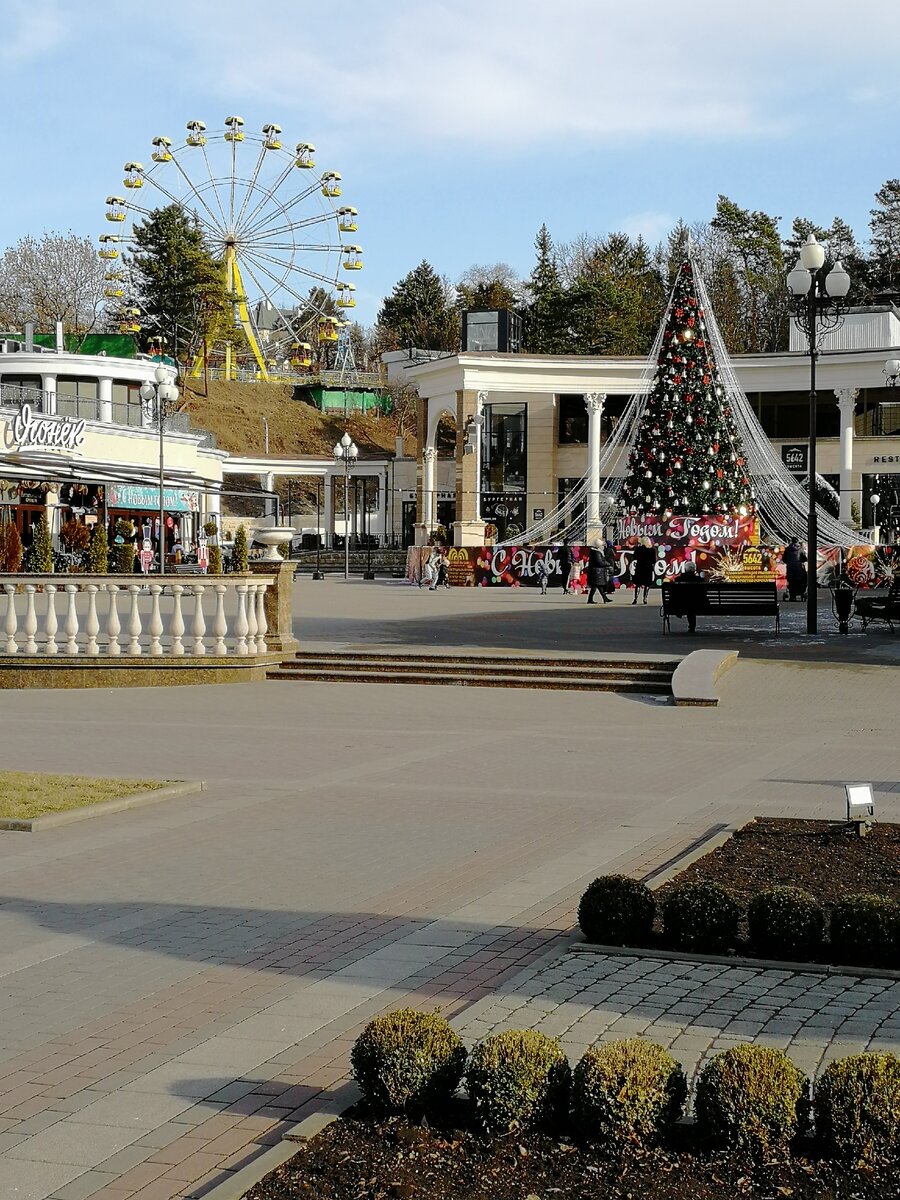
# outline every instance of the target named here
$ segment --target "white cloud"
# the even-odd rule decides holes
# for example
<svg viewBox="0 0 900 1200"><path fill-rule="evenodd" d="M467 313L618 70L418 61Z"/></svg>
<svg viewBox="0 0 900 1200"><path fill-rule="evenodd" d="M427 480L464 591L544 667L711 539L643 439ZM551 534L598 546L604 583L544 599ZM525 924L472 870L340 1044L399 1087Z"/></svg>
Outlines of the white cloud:
<svg viewBox="0 0 900 1200"><path fill-rule="evenodd" d="M167 42L194 81L213 95L309 114L316 123L373 146L410 143L413 151L438 143L513 152L528 144L620 142L629 139L666 138L686 147L711 139L776 136L794 129L811 98L826 95L830 106L839 103L829 65L839 62L846 78L864 77L889 64L900 33L900 7L888 0L857 0L852 27L847 27L845 0L758 0L751 6L700 0L685 8L665 0L645 0L626 6L615 0L459 0L389 0L323 9L320 0L270 0L260 20L248 21L244 0L158 0L156 7L162 26L168 11L185 33L180 45Z"/></svg>
<svg viewBox="0 0 900 1200"><path fill-rule="evenodd" d="M43 2L39 8L29 0L13 0L11 7L4 20L4 37L0 45L0 63L8 67L13 67L34 61L56 50L65 38L67 29L66 22L55 5Z"/></svg>
<svg viewBox="0 0 900 1200"><path fill-rule="evenodd" d="M668 213L655 211L645 211L626 215L614 223L616 229L621 231L633 238L642 237L649 245L653 246L670 232L677 223L677 218Z"/></svg>

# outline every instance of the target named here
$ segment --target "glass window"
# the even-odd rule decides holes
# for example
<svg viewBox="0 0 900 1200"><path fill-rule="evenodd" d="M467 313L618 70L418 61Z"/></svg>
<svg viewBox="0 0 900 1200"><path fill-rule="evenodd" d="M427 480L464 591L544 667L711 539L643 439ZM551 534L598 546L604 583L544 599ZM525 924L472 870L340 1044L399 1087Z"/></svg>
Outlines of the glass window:
<svg viewBox="0 0 900 1200"><path fill-rule="evenodd" d="M558 440L560 444L582 444L588 442L588 417L584 395L576 395L564 394L558 397L559 421Z"/></svg>
<svg viewBox="0 0 900 1200"><path fill-rule="evenodd" d="M62 415L91 419L96 419L98 415L98 404L99 384L97 379L60 377L57 383L57 412Z"/></svg>
<svg viewBox="0 0 900 1200"><path fill-rule="evenodd" d="M43 401L42 380L40 376L22 376L4 375L0 381L0 402L4 405L12 405L19 406L24 403L28 403L32 409L43 410Z"/></svg>
<svg viewBox="0 0 900 1200"><path fill-rule="evenodd" d="M468 312L466 318L466 350L473 351L496 351L499 347L499 313L494 311L486 312Z"/></svg>
<svg viewBox="0 0 900 1200"><path fill-rule="evenodd" d="M112 387L112 419L114 423L140 427L143 423L143 412L140 394L140 384L126 381L114 381Z"/></svg>
<svg viewBox="0 0 900 1200"><path fill-rule="evenodd" d="M527 406L523 404L491 404L484 406L484 420L482 438L482 491L486 493L525 492L527 485Z"/></svg>

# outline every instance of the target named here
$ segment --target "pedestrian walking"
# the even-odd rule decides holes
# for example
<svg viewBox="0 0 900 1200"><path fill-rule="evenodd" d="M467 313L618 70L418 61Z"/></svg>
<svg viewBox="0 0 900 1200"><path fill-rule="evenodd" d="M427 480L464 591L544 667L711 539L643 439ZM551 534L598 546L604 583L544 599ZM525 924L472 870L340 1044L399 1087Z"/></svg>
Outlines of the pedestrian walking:
<svg viewBox="0 0 900 1200"><path fill-rule="evenodd" d="M547 595L550 569L546 554L537 559L535 565L535 574L538 578L542 595Z"/></svg>
<svg viewBox="0 0 900 1200"><path fill-rule="evenodd" d="M610 579L609 564L606 547L600 538L589 549L587 576L588 588L588 604L596 604L594 597L599 590L604 603L611 603L606 593L606 587Z"/></svg>
<svg viewBox="0 0 900 1200"><path fill-rule="evenodd" d="M637 605L639 591L643 588L643 604L647 605L649 590L655 580L654 569L656 558L656 553L649 537L644 537L634 548L632 560L632 580L634 587L634 594L632 606Z"/></svg>
<svg viewBox="0 0 900 1200"><path fill-rule="evenodd" d="M567 541L563 540L558 552L561 574L561 580L564 593L569 593L572 580L573 564L574 562L572 550Z"/></svg>
<svg viewBox="0 0 900 1200"><path fill-rule="evenodd" d="M696 618L698 612L706 610L706 592L703 579L697 572L695 563L690 561L685 564L683 571L673 582L680 585L676 594L672 596L669 610L671 615L687 618L688 633L694 634L696 630Z"/></svg>
<svg viewBox="0 0 900 1200"><path fill-rule="evenodd" d="M615 594L615 582L618 572L618 562L615 544L610 540L606 540L604 555L607 569L607 580L605 588L604 595L611 597Z"/></svg>
<svg viewBox="0 0 900 1200"><path fill-rule="evenodd" d="M802 600L806 593L808 584L807 557L801 546L797 537L793 537L782 554L782 562L785 567L787 588L789 601L795 601Z"/></svg>
<svg viewBox="0 0 900 1200"><path fill-rule="evenodd" d="M439 555L437 569L437 575L436 586L450 587L449 570L449 557L445 548L441 548Z"/></svg>

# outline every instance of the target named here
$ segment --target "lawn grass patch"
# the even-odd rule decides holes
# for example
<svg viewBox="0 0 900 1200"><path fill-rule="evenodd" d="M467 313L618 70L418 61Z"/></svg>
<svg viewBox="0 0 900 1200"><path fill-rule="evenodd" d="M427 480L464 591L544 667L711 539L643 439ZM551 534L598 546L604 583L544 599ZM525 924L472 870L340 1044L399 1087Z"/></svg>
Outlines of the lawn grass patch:
<svg viewBox="0 0 900 1200"><path fill-rule="evenodd" d="M46 815L68 811L170 786L168 781L128 780L30 772L0 772L0 819L27 820Z"/></svg>

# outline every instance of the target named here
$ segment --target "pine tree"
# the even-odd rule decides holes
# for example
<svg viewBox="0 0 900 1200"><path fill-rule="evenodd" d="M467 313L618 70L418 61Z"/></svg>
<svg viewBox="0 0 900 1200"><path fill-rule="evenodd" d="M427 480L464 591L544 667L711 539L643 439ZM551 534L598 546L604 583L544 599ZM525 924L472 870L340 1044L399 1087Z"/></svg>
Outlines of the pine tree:
<svg viewBox="0 0 900 1200"><path fill-rule="evenodd" d="M884 290L895 290L900 284L900 179L891 179L886 181L876 194L875 199L877 207L871 210L871 262L875 287Z"/></svg>
<svg viewBox="0 0 900 1200"><path fill-rule="evenodd" d="M664 330L654 378L630 457L622 497L630 513L699 516L706 514L726 516L753 511L754 492L732 410L727 401L709 340L705 315L696 295L693 264L689 261L682 263L664 319Z"/></svg>
<svg viewBox="0 0 900 1200"><path fill-rule="evenodd" d="M245 527L242 523L238 528L234 541L233 554L233 568L236 573L246 573L248 570L248 549L247 536Z"/></svg>
<svg viewBox="0 0 900 1200"><path fill-rule="evenodd" d="M552 241L547 225L543 223L535 239L537 259L529 281L530 304L527 312L526 333L526 343L528 350L534 353L558 353L562 348L564 336L565 295L555 260Z"/></svg>
<svg viewBox="0 0 900 1200"><path fill-rule="evenodd" d="M107 534L105 525L101 520L95 527L88 551L88 569L91 574L107 574L109 569L109 551Z"/></svg>
<svg viewBox="0 0 900 1200"><path fill-rule="evenodd" d="M32 542L25 557L25 568L27 572L38 574L50 574L53 570L53 554L49 527L46 516L41 516L32 529Z"/></svg>
<svg viewBox="0 0 900 1200"><path fill-rule="evenodd" d="M459 349L459 318L451 302L449 287L428 262L424 260L395 285L390 296L385 299L377 320L380 341L386 348L455 351Z"/></svg>

